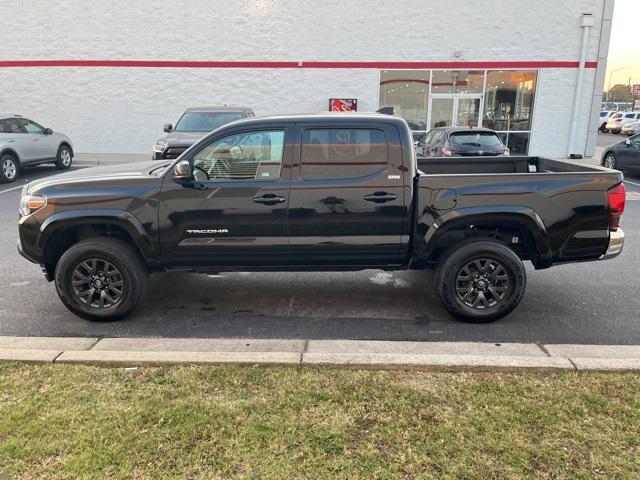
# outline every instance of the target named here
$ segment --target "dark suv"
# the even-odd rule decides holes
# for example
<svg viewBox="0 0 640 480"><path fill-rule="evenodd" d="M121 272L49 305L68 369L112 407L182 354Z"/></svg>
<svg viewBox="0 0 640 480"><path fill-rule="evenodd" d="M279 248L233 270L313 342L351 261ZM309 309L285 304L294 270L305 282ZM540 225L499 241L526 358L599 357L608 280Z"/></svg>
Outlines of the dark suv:
<svg viewBox="0 0 640 480"><path fill-rule="evenodd" d="M509 155L509 150L503 143L495 131L489 129L461 127L445 127L443 128L434 128L423 136L417 143L417 155L423 157L445 157L468 156L504 156Z"/></svg>
<svg viewBox="0 0 640 480"><path fill-rule="evenodd" d="M176 125L166 124L162 127L167 134L157 141L153 149L153 159L175 159L204 135L230 122L255 116L253 110L247 107L233 107L224 106L220 107L193 107L186 110L178 121Z"/></svg>

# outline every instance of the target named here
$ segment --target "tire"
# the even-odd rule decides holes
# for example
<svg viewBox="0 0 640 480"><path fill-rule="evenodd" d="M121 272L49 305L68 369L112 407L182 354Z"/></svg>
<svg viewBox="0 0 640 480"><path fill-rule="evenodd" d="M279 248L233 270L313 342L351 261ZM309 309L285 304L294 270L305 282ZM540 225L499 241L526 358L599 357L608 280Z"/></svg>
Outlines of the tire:
<svg viewBox="0 0 640 480"><path fill-rule="evenodd" d="M61 170L65 170L71 167L73 155L71 150L69 146L65 145L61 145L58 150L57 157L55 164L57 168Z"/></svg>
<svg viewBox="0 0 640 480"><path fill-rule="evenodd" d="M607 133L606 124L606 122L602 124L599 129L601 133Z"/></svg>
<svg viewBox="0 0 640 480"><path fill-rule="evenodd" d="M616 162L615 155L612 153L608 153L604 158L602 164L605 167L613 169L616 169Z"/></svg>
<svg viewBox="0 0 640 480"><path fill-rule="evenodd" d="M454 317L467 322L476 323L487 323L500 319L514 310L523 298L526 287L526 271L521 260L512 250L502 243L491 240L473 240L448 251L443 257L437 271L437 282L441 303Z"/></svg>
<svg viewBox="0 0 640 480"><path fill-rule="evenodd" d="M144 295L148 284L148 271L138 253L128 244L118 239L107 237L95 237L72 245L60 258L55 271L55 284L60 299L71 312L89 321L109 321L121 319L132 312ZM104 275L100 276L101 271Z"/></svg>
<svg viewBox="0 0 640 480"><path fill-rule="evenodd" d="M0 158L0 183L14 182L18 178L20 169L20 163L18 159L14 155L6 153L8 154L3 154Z"/></svg>

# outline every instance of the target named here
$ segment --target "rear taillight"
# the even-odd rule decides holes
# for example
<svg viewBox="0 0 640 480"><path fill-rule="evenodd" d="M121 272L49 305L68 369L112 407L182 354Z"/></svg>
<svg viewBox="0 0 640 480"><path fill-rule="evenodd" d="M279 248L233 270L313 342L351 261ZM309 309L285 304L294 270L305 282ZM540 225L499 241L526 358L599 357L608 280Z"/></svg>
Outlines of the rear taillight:
<svg viewBox="0 0 640 480"><path fill-rule="evenodd" d="M452 154L452 150L448 147L443 147L442 150L442 155L445 156L451 156Z"/></svg>
<svg viewBox="0 0 640 480"><path fill-rule="evenodd" d="M625 206L626 190L624 184L621 183L607 190L608 207L610 219L610 230L616 230L619 226L624 210Z"/></svg>

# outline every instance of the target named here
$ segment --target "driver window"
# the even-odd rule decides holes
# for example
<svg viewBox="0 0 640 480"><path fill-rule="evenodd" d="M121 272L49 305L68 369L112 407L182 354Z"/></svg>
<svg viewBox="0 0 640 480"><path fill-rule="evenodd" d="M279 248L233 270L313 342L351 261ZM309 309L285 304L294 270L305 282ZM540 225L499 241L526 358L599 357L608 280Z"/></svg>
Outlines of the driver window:
<svg viewBox="0 0 640 480"><path fill-rule="evenodd" d="M44 129L35 123L31 121L25 120L23 120L23 125L27 133L34 134L42 134L44 133Z"/></svg>
<svg viewBox="0 0 640 480"><path fill-rule="evenodd" d="M234 134L217 140L204 148L193 157L194 178L199 181L258 180L279 180L283 158L285 130L273 130L271 131L256 131Z"/></svg>

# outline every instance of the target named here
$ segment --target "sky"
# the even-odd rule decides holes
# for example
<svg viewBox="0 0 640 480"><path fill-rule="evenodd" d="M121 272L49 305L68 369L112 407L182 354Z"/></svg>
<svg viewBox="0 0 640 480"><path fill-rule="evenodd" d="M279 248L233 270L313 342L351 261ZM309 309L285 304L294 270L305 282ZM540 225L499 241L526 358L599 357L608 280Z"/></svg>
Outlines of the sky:
<svg viewBox="0 0 640 480"><path fill-rule="evenodd" d="M609 89L610 73L612 77L611 84L627 84L631 76L631 84L640 83L640 34L639 30L640 18L640 0L615 0L612 28L607 66L607 73L605 81L605 90Z"/></svg>

